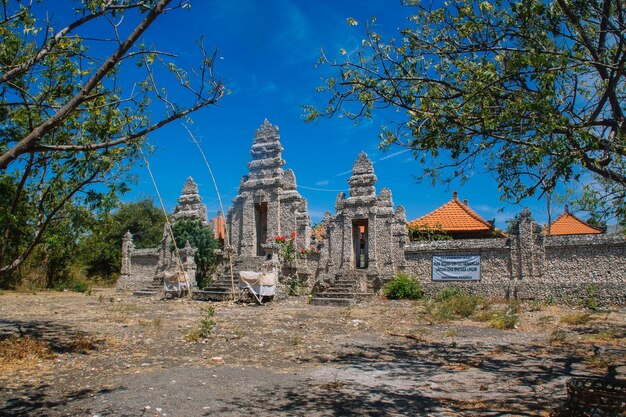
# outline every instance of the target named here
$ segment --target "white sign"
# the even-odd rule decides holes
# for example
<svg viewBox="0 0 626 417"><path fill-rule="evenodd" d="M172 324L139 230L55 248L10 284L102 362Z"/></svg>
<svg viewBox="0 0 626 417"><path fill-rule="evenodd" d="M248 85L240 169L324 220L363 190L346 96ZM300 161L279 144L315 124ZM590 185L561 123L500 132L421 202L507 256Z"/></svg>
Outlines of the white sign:
<svg viewBox="0 0 626 417"><path fill-rule="evenodd" d="M450 255L442 256L432 255L432 281L476 281L480 280L480 255Z"/></svg>

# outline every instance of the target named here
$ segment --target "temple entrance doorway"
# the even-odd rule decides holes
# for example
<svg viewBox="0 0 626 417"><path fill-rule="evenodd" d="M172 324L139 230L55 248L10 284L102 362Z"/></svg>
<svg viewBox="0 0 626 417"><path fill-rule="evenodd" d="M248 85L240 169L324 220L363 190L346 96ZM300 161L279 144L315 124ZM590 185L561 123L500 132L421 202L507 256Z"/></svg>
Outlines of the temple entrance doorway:
<svg viewBox="0 0 626 417"><path fill-rule="evenodd" d="M366 269L368 265L368 219L362 219L360 220L353 220L353 242L355 266L358 269Z"/></svg>
<svg viewBox="0 0 626 417"><path fill-rule="evenodd" d="M255 205L255 215L256 237L256 250L257 256L265 256L265 251L262 246L267 240L267 214L268 212L267 203L259 203Z"/></svg>

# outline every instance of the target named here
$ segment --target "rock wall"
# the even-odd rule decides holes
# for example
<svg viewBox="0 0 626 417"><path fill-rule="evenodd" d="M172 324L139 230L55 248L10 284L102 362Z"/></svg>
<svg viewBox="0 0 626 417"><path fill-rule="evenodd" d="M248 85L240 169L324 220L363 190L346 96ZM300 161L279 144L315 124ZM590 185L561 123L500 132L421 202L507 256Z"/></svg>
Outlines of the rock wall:
<svg viewBox="0 0 626 417"><path fill-rule="evenodd" d="M519 235L506 238L426 242L408 244L404 250L405 264L404 271L419 278L427 295L434 295L446 286L457 286L471 293L498 298L510 298L570 301L593 297L601 304L626 304L626 240L623 235L598 235L544 236L527 209L520 215ZM480 255L480 281L432 281L432 255Z"/></svg>

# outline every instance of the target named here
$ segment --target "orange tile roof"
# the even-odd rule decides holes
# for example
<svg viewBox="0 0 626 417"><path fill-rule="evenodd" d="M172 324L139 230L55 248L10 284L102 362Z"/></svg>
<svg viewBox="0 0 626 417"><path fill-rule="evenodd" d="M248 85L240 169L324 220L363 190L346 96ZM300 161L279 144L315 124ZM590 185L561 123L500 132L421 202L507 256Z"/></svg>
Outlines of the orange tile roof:
<svg viewBox="0 0 626 417"><path fill-rule="evenodd" d="M569 235L592 234L598 234L602 233L602 230L596 227L592 226L570 213L566 207L563 213L551 224L550 233L552 235ZM544 231L547 235L547 226Z"/></svg>
<svg viewBox="0 0 626 417"><path fill-rule="evenodd" d="M220 240L224 240L226 231L225 228L225 220L221 212L221 210L213 220L212 220L214 228L214 235L215 239Z"/></svg>
<svg viewBox="0 0 626 417"><path fill-rule="evenodd" d="M433 211L417 219L408 222L408 226L418 226L439 227L447 232L475 232L492 231L497 235L504 236L505 234L483 218L470 208L466 203L460 201L454 191L452 200Z"/></svg>

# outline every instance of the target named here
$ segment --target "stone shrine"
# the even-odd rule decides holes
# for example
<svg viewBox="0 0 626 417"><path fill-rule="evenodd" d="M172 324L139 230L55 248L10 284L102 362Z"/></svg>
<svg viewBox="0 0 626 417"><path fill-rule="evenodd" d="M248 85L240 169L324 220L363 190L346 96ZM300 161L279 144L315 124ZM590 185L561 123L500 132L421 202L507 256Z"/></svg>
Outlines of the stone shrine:
<svg viewBox="0 0 626 417"><path fill-rule="evenodd" d="M306 200L297 192L295 175L291 169L283 171L284 161L281 154L283 149L277 127L265 120L256 132L251 149L252 161L248 164L249 174L242 178L237 196L233 200L233 204L227 213L227 228L228 240L235 254L246 257L265 256L264 244L273 242L273 238L278 235L289 235L293 232L297 233L296 241L297 247L308 247L310 243L310 222Z"/></svg>
<svg viewBox="0 0 626 417"><path fill-rule="evenodd" d="M404 208L399 205L395 211L391 191L384 187L377 196L375 186L377 179L374 172L372 163L365 153L361 153L353 166L352 175L348 181L350 186L348 198L343 192L338 195L336 201L336 214L332 216L326 211L323 222L326 235L319 245L320 257L318 268L318 283L324 283L328 286L347 289L345 294L335 290L336 296L354 293L357 299L359 295L372 294L380 289L385 282L394 278L404 265L403 249L407 239L406 216ZM325 292L333 295L333 287Z"/></svg>
<svg viewBox="0 0 626 417"><path fill-rule="evenodd" d="M140 295L152 295L162 289L165 274L172 274L181 270L174 253L171 249L172 239L165 223L162 239L158 247L146 249L136 249L133 244L131 232L126 232L122 244L122 263L121 274L117 284L117 290L134 290ZM208 225L207 210L199 194L197 186L192 177L189 177L184 185L173 215L172 225L181 220L200 220L204 225ZM179 252L183 269L192 288L196 288L197 284L195 276L197 267L194 260L195 250L187 243L183 248L179 248Z"/></svg>
<svg viewBox="0 0 626 417"><path fill-rule="evenodd" d="M198 188L192 177L188 177L179 198L173 214L174 223L179 220L200 220L204 225L208 225L207 211L206 206L202 203L202 199L199 193Z"/></svg>

